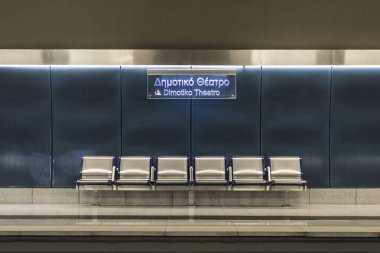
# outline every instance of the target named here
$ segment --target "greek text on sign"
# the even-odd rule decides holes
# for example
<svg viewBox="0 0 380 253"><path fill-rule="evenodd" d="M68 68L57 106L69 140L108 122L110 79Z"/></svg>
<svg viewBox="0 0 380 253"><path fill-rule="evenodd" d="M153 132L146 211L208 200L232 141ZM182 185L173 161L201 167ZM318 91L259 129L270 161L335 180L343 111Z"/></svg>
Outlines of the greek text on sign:
<svg viewBox="0 0 380 253"><path fill-rule="evenodd" d="M217 70L204 69L202 70L148 70L147 93L148 99L236 99L236 71L223 69Z"/></svg>

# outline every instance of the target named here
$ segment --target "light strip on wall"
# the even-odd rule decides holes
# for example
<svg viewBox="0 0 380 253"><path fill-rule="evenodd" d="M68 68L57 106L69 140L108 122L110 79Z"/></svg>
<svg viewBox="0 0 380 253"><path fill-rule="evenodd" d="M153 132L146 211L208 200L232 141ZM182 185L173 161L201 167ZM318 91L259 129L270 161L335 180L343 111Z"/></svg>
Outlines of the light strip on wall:
<svg viewBox="0 0 380 253"><path fill-rule="evenodd" d="M163 66L181 66L185 67L196 66L211 66L215 67L232 66L282 66L349 65L367 66L380 65L380 50L99 50L41 49L27 49L23 50L5 49L0 49L0 65L33 65L94 66L141 66L141 67L158 65Z"/></svg>

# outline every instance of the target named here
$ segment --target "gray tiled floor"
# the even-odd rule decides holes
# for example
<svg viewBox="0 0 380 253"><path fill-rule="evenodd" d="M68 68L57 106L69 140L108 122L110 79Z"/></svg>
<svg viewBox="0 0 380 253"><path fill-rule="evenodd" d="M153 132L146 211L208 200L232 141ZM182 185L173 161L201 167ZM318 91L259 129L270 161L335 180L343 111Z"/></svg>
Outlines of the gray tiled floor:
<svg viewBox="0 0 380 253"><path fill-rule="evenodd" d="M129 236L300 236L304 237L313 236L346 237L378 237L380 233L380 221L334 220L326 221L322 220L318 221L294 221L284 220L280 221L264 220L257 221L237 220L171 220L134 220L104 219L100 220L82 219L21 219L6 219L0 221L0 235L46 235L95 236L108 235Z"/></svg>
<svg viewBox="0 0 380 253"><path fill-rule="evenodd" d="M122 236L290 236L313 237L317 236L338 237L380 237L380 205L309 205L294 207L161 207L130 207L77 205L11 204L2 204L0 208L0 235L15 236L20 235L93 236L115 235Z"/></svg>

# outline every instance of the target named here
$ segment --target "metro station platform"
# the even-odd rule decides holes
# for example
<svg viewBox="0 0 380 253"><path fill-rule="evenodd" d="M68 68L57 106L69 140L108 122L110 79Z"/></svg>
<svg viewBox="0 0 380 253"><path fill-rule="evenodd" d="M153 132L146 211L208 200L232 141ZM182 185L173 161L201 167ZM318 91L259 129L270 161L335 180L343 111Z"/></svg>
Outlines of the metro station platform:
<svg viewBox="0 0 380 253"><path fill-rule="evenodd" d="M112 191L97 192L68 189L1 189L0 194L0 252L190 252L380 252L380 196L377 189L311 189L299 192L215 192L198 192L194 197L193 205L189 205L189 196L182 192L134 192Z"/></svg>
<svg viewBox="0 0 380 253"><path fill-rule="evenodd" d="M185 207L130 207L77 205L63 204L2 204L0 208L0 236L87 236L91 237L100 236L152 236L183 237L202 236L243 237L264 237L268 236L275 237L357 237L378 238L380 234L380 205L309 205L286 207L235 207L231 206L219 207L197 207L193 206Z"/></svg>

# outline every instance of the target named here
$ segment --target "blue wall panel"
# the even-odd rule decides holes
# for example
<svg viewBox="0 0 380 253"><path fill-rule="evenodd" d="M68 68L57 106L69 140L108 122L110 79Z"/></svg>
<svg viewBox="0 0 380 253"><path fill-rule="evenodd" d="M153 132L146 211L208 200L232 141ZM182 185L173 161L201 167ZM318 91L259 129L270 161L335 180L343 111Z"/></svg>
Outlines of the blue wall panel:
<svg viewBox="0 0 380 253"><path fill-rule="evenodd" d="M0 178L0 187L51 187L51 106L50 85L49 81L50 77L50 71L49 67L0 67Z"/></svg>
<svg viewBox="0 0 380 253"><path fill-rule="evenodd" d="M343 67L333 67L333 74L332 99L331 125L331 187L380 187L380 68L376 67L363 68Z"/></svg>
<svg viewBox="0 0 380 253"><path fill-rule="evenodd" d="M122 151L123 155L150 155L154 156L163 155L175 155L190 156L190 100L147 100L147 69L143 67L122 67L122 99L123 105L122 114L123 128L122 143Z"/></svg>
<svg viewBox="0 0 380 253"><path fill-rule="evenodd" d="M288 156L297 155L303 157L303 164L304 178L308 179L310 187L329 187L329 120L330 98L331 67L315 67L311 68L307 67L263 67L262 100L261 142L262 154L266 156Z"/></svg>
<svg viewBox="0 0 380 253"><path fill-rule="evenodd" d="M304 176L312 187L337 187L380 187L380 138L378 133L380 128L380 67L334 67L331 75L331 67L264 67L262 71L260 67L237 68L237 100L146 100L146 67L108 67L67 67L42 67L0 67L0 187L51 187L73 187L80 171L80 157L84 155L198 155L300 155L303 159ZM52 150L54 161L52 170L51 165Z"/></svg>
<svg viewBox="0 0 380 253"><path fill-rule="evenodd" d="M234 100L192 100L192 152L194 156L209 155L220 155L224 156L241 155L259 155L260 151L260 95L261 67L241 67L237 69L237 98Z"/></svg>
<svg viewBox="0 0 380 253"><path fill-rule="evenodd" d="M71 187L75 186L75 181L80 177L81 156L86 155L109 155L118 156L121 152L121 128L120 67L52 67L51 74L52 90L53 112L53 154L54 164L53 168L54 187Z"/></svg>

